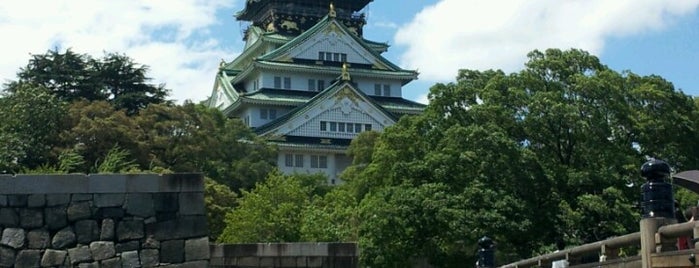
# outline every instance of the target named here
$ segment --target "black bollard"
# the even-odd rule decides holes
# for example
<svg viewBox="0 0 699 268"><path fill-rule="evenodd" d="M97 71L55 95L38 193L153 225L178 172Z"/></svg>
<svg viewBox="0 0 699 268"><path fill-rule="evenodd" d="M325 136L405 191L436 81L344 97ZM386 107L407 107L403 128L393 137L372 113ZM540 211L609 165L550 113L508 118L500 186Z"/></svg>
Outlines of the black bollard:
<svg viewBox="0 0 699 268"><path fill-rule="evenodd" d="M645 218L657 217L668 218L675 218L674 197L673 199L672 185L666 181L670 174L670 167L666 162L659 160L650 160L642 165L641 170L641 175L646 178L647 182L642 185L642 217Z"/></svg>
<svg viewBox="0 0 699 268"><path fill-rule="evenodd" d="M478 256L477 267L482 268L491 268L495 267L494 247L494 243L492 239L486 236L479 239L478 244L480 248L478 252Z"/></svg>

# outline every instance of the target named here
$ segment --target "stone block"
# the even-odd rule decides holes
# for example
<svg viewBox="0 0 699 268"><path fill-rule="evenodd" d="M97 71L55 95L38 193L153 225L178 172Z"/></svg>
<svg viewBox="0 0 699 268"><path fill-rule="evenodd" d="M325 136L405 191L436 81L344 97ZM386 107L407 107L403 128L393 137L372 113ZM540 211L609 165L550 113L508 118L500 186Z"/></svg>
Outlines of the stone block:
<svg viewBox="0 0 699 268"><path fill-rule="evenodd" d="M179 210L179 203L178 199L179 193L158 193L153 195L154 206L157 213L166 212L175 212Z"/></svg>
<svg viewBox="0 0 699 268"><path fill-rule="evenodd" d="M50 207L55 206L66 205L70 203L70 194L47 194L46 197L46 205Z"/></svg>
<svg viewBox="0 0 699 268"><path fill-rule="evenodd" d="M51 245L53 249L62 249L74 246L76 243L76 236L74 232L70 226L67 227L63 229L62 229L55 234L52 239Z"/></svg>
<svg viewBox="0 0 699 268"><path fill-rule="evenodd" d="M28 202L28 197L27 195L19 194L11 194L13 195L8 195L8 206L13 207L26 207Z"/></svg>
<svg viewBox="0 0 699 268"><path fill-rule="evenodd" d="M124 220L117 223L117 229L116 233L118 241L132 240L144 238L144 224L142 220Z"/></svg>
<svg viewBox="0 0 699 268"><path fill-rule="evenodd" d="M19 209L20 219L20 226L27 229L36 228L42 227L44 222L43 219L43 209Z"/></svg>
<svg viewBox="0 0 699 268"><path fill-rule="evenodd" d="M89 193L126 193L126 177L129 175L117 174L92 174L88 175L89 187Z"/></svg>
<svg viewBox="0 0 699 268"><path fill-rule="evenodd" d="M122 264L121 259L120 257L114 257L116 258L112 258L100 261L100 268L122 268Z"/></svg>
<svg viewBox="0 0 699 268"><path fill-rule="evenodd" d="M116 256L116 252L115 247L113 242L100 241L90 243L90 249L93 260L103 260L111 258Z"/></svg>
<svg viewBox="0 0 699 268"><path fill-rule="evenodd" d="M143 242L141 246L141 248L148 249L159 249L160 247L160 241L159 241L153 238L155 237L149 236Z"/></svg>
<svg viewBox="0 0 699 268"><path fill-rule="evenodd" d="M66 251L47 249L44 253L41 259L41 266L44 267L50 267L59 266L63 264L65 260L67 253Z"/></svg>
<svg viewBox="0 0 699 268"><path fill-rule="evenodd" d="M161 241L160 258L160 263L180 263L184 262L185 258L184 247L184 240L171 240L167 241Z"/></svg>
<svg viewBox="0 0 699 268"><path fill-rule="evenodd" d="M68 249L68 254L70 258L70 263L74 265L74 264L78 263L89 262L93 260L89 246L85 245L79 245L76 247Z"/></svg>
<svg viewBox="0 0 699 268"><path fill-rule="evenodd" d="M153 267L158 265L159 263L159 251L156 249L142 249L139 254L141 265L144 267Z"/></svg>
<svg viewBox="0 0 699 268"><path fill-rule="evenodd" d="M10 248L2 247L0 247L0 267L13 267L15 260L15 250Z"/></svg>
<svg viewBox="0 0 699 268"><path fill-rule="evenodd" d="M11 208L0 208L0 227L19 227L19 217L15 209Z"/></svg>
<svg viewBox="0 0 699 268"><path fill-rule="evenodd" d="M111 193L105 193L101 194L94 194L94 206L99 207L97 208L108 207L119 207L123 206L124 202L124 198L125 194Z"/></svg>
<svg viewBox="0 0 699 268"><path fill-rule="evenodd" d="M91 210L90 203L88 202L72 202L69 207L68 205L67 212L67 217L70 222L72 222L80 220L87 219L91 217Z"/></svg>
<svg viewBox="0 0 699 268"><path fill-rule="evenodd" d="M167 177L166 181L167 183L179 185L179 192L204 192L204 179L202 174L198 173L177 173L175 174L168 174L167 176L163 175L164 179Z"/></svg>
<svg viewBox="0 0 699 268"><path fill-rule="evenodd" d="M87 179L85 175L72 174L68 175L50 174L52 175L15 175L15 182L13 191L17 193L28 194L43 194L87 192L88 188Z"/></svg>
<svg viewBox="0 0 699 268"><path fill-rule="evenodd" d="M71 197L71 202L92 201L93 199L93 195L91 194L87 194L83 193L85 194L72 194Z"/></svg>
<svg viewBox="0 0 699 268"><path fill-rule="evenodd" d="M26 238L24 229L14 228L7 228L3 230L1 239L0 240L0 245L7 246L12 248L17 249L24 247Z"/></svg>
<svg viewBox="0 0 699 268"><path fill-rule="evenodd" d="M187 262L185 263L168 266L168 267L175 268L192 268L209 267L209 265L208 261L195 261L191 262ZM268 266L271 267L273 266Z"/></svg>
<svg viewBox="0 0 699 268"><path fill-rule="evenodd" d="M44 249L49 248L51 242L51 238L48 229L36 229L28 232L27 235L28 248L33 249Z"/></svg>
<svg viewBox="0 0 699 268"><path fill-rule="evenodd" d="M105 218L120 219L124 217L125 213L124 209L123 208L113 207L110 207L106 208L100 208L98 211L98 217L103 219Z"/></svg>
<svg viewBox="0 0 699 268"><path fill-rule="evenodd" d="M39 250L22 250L17 253L15 260L15 267L40 267L41 257L42 259L41 251Z"/></svg>
<svg viewBox="0 0 699 268"><path fill-rule="evenodd" d="M208 260L210 257L209 242L208 237L201 237L203 238L189 239L185 241L185 261Z"/></svg>
<svg viewBox="0 0 699 268"><path fill-rule="evenodd" d="M59 230L68 226L67 210L67 206L61 205L62 206L49 207L44 209L46 223L49 230Z"/></svg>
<svg viewBox="0 0 699 268"><path fill-rule="evenodd" d="M179 211L180 215L205 215L205 207L204 196L203 192L184 192L179 194L179 205L180 209Z"/></svg>
<svg viewBox="0 0 699 268"><path fill-rule="evenodd" d="M0 195L0 207L4 207L8 206L8 204L7 195Z"/></svg>
<svg viewBox="0 0 699 268"><path fill-rule="evenodd" d="M168 239L183 239L203 237L208 235L208 228L206 216L184 216L174 220L159 222L155 224L154 231L154 238L161 241Z"/></svg>
<svg viewBox="0 0 699 268"><path fill-rule="evenodd" d="M97 221L93 220L80 220L75 223L75 230L77 242L81 244L88 244L93 241L100 240L100 230L98 226Z"/></svg>
<svg viewBox="0 0 699 268"><path fill-rule="evenodd" d="M136 251L140 249L140 242L135 240L131 241L121 243L117 243L115 247L117 253L121 253L129 251Z"/></svg>
<svg viewBox="0 0 699 268"><path fill-rule="evenodd" d="M100 262L91 262L89 263L81 263L76 267L81 268L100 268L99 263Z"/></svg>
<svg viewBox="0 0 699 268"><path fill-rule="evenodd" d="M126 177L126 192L131 193L151 193L160 192L159 190L161 179L161 175L151 174L134 174Z"/></svg>
<svg viewBox="0 0 699 268"><path fill-rule="evenodd" d="M101 240L105 241L114 240L115 234L115 224L114 220L110 219L103 219L102 222L100 234L100 240Z"/></svg>
<svg viewBox="0 0 699 268"><path fill-rule="evenodd" d="M125 267L141 267L139 257L138 251L126 251L128 252L123 252L121 255L122 266Z"/></svg>
<svg viewBox="0 0 699 268"><path fill-rule="evenodd" d="M145 217L155 216L155 213L153 203L153 194L149 193L129 193L127 196L125 205L126 213L135 216L142 217L147 218Z"/></svg>
<svg viewBox="0 0 699 268"><path fill-rule="evenodd" d="M32 208L43 207L46 205L46 196L43 194L32 194L28 196L28 198L27 203L28 207Z"/></svg>

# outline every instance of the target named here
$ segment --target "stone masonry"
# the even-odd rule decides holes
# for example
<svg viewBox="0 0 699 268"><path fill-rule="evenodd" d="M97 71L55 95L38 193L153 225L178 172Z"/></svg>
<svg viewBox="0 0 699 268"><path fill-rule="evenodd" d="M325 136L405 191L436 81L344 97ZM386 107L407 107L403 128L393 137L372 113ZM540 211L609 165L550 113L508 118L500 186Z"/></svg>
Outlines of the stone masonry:
<svg viewBox="0 0 699 268"><path fill-rule="evenodd" d="M200 174L171 174L163 175L149 174L77 175L0 175L0 268L9 267L208 267L210 259L207 222L205 213L203 179Z"/></svg>

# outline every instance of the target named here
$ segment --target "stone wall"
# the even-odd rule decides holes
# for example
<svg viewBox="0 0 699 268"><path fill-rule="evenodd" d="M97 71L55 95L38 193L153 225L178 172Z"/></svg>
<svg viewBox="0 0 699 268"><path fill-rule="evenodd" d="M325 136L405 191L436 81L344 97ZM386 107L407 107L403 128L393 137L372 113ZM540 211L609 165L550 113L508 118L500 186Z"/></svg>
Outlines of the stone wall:
<svg viewBox="0 0 699 268"><path fill-rule="evenodd" d="M335 268L355 268L359 267L359 250L356 243L259 243L257 244L229 244L211 245L211 267L234 267L238 268L267 267L302 267Z"/></svg>
<svg viewBox="0 0 699 268"><path fill-rule="evenodd" d="M210 254L203 193L203 177L199 174L180 174L158 175L153 174L123 175L0 175L0 267L207 267Z"/></svg>

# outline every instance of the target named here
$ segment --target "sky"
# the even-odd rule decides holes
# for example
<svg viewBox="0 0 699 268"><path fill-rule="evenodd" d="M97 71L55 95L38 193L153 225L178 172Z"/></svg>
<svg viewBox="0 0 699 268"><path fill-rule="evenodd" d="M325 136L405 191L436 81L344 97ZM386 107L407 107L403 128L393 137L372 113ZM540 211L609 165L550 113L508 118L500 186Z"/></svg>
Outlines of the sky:
<svg viewBox="0 0 699 268"><path fill-rule="evenodd" d="M425 103L429 88L436 83L447 83L453 81L459 69L501 69L509 73L522 69L528 52L533 50L581 48L599 57L603 63L617 71L628 70L641 75L657 74L672 82L676 88L691 96L699 96L699 0L393 0L375 0L364 9L369 23L364 28L365 38L391 44L384 56L403 68L420 71L419 79L405 86L403 97ZM0 82L14 81L20 68L26 66L32 54L45 54L49 49L70 50L99 58L106 52L124 53L138 63L149 66L153 84L164 83L171 91L171 98L179 102L187 100L198 102L207 98L211 93L216 70L221 60L232 61L243 49L241 22L235 21L234 14L243 8L245 0L99 0L1 0L0 9Z"/></svg>

